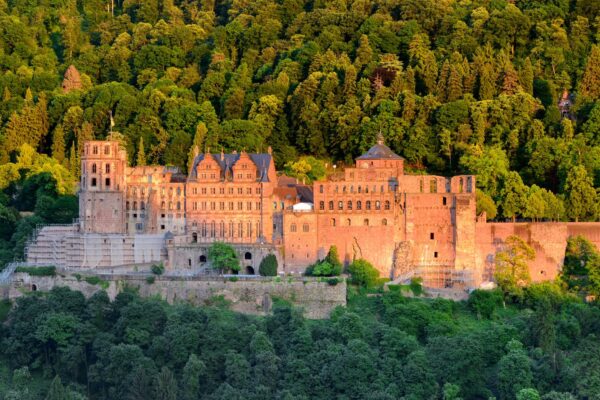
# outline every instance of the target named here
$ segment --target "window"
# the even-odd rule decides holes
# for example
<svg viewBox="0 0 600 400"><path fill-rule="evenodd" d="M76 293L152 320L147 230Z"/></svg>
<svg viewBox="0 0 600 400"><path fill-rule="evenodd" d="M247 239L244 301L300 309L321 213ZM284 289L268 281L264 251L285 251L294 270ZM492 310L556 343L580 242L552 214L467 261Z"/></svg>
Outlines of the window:
<svg viewBox="0 0 600 400"><path fill-rule="evenodd" d="M128 201L126 201L126 210L129 210L130 208L130 202Z"/></svg>
<svg viewBox="0 0 600 400"><path fill-rule="evenodd" d="M295 232L297 231L297 227L296 224L291 224L290 228L290 232Z"/></svg>
<svg viewBox="0 0 600 400"><path fill-rule="evenodd" d="M337 219L333 218L331 220L331 226L335 227L336 225L336 220Z"/></svg>
<svg viewBox="0 0 600 400"><path fill-rule="evenodd" d="M447 199L448 198L444 197L442 198L442 202L444 206L447 205Z"/></svg>
<svg viewBox="0 0 600 400"><path fill-rule="evenodd" d="M319 192L322 193L323 193L324 189L323 185L320 185L319 188Z"/></svg>
<svg viewBox="0 0 600 400"><path fill-rule="evenodd" d="M93 164L92 165L92 173L97 173L97 167L95 163Z"/></svg>
<svg viewBox="0 0 600 400"><path fill-rule="evenodd" d="M390 201L388 200L386 200L384 204L385 211L386 210L390 210Z"/></svg>
<svg viewBox="0 0 600 400"><path fill-rule="evenodd" d="M380 201L375 201L375 208L376 210L380 210L381 209L381 205Z"/></svg>
<svg viewBox="0 0 600 400"><path fill-rule="evenodd" d="M360 186L358 186L358 193L361 193L362 191L362 187Z"/></svg>
<svg viewBox="0 0 600 400"><path fill-rule="evenodd" d="M329 210L333 210L334 208L334 203L333 201L329 201Z"/></svg>
<svg viewBox="0 0 600 400"><path fill-rule="evenodd" d="M351 220L349 217L347 220L347 226L351 226Z"/></svg>
<svg viewBox="0 0 600 400"><path fill-rule="evenodd" d="M145 202L143 201L141 201L140 205L140 209L143 210L145 210Z"/></svg>
<svg viewBox="0 0 600 400"><path fill-rule="evenodd" d="M369 201L366 201L366 210L370 210L371 208L371 201L367 200Z"/></svg>
<svg viewBox="0 0 600 400"><path fill-rule="evenodd" d="M221 194L225 194L225 188L219 188L219 193Z"/></svg>
<svg viewBox="0 0 600 400"><path fill-rule="evenodd" d="M309 224L305 223L303 225L303 232L309 232Z"/></svg>
<svg viewBox="0 0 600 400"><path fill-rule="evenodd" d="M96 187L97 186L97 182L96 178L92 178L91 181L91 185L92 187Z"/></svg>
<svg viewBox="0 0 600 400"><path fill-rule="evenodd" d="M437 193L437 181L436 179L432 179L430 182L430 192L433 193Z"/></svg>
<svg viewBox="0 0 600 400"><path fill-rule="evenodd" d="M252 193L252 188L247 188L246 193L247 195L251 195Z"/></svg>
<svg viewBox="0 0 600 400"><path fill-rule="evenodd" d="M104 153L105 155L109 155L110 153L110 148L107 144L105 147L104 145Z"/></svg>
<svg viewBox="0 0 600 400"><path fill-rule="evenodd" d="M438 252L436 252L438 251L434 252L434 258L438 258Z"/></svg>
<svg viewBox="0 0 600 400"><path fill-rule="evenodd" d="M177 187L176 191L176 195L179 196L181 195L181 188L179 187Z"/></svg>
<svg viewBox="0 0 600 400"><path fill-rule="evenodd" d="M359 210L363 209L362 208L362 203L359 199L359 201L357 201L356 205L356 209Z"/></svg>
<svg viewBox="0 0 600 400"><path fill-rule="evenodd" d="M166 204L165 201L162 201L161 204L161 209L165 209Z"/></svg>
<svg viewBox="0 0 600 400"><path fill-rule="evenodd" d="M363 224L365 226L369 226L369 219L364 219Z"/></svg>
<svg viewBox="0 0 600 400"><path fill-rule="evenodd" d="M325 203L324 201L320 201L319 205L319 209L322 210L326 209L325 208Z"/></svg>
<svg viewBox="0 0 600 400"><path fill-rule="evenodd" d="M430 240L434 240L435 236L435 235L432 231L430 234Z"/></svg>
<svg viewBox="0 0 600 400"><path fill-rule="evenodd" d="M178 201L176 204L176 210L181 210L181 203Z"/></svg>
<svg viewBox="0 0 600 400"><path fill-rule="evenodd" d="M422 178L419 182L420 189L420 193L423 193L423 182Z"/></svg>
<svg viewBox="0 0 600 400"><path fill-rule="evenodd" d="M343 210L343 201L339 201L338 204L338 208L339 210Z"/></svg>
<svg viewBox="0 0 600 400"><path fill-rule="evenodd" d="M347 208L348 210L352 210L353 206L352 201L348 201L347 204Z"/></svg>
<svg viewBox="0 0 600 400"><path fill-rule="evenodd" d="M383 218L385 219L382 219L382 224L383 226L387 226L387 219Z"/></svg>
<svg viewBox="0 0 600 400"><path fill-rule="evenodd" d="M94 155L98 154L98 146L93 146L93 153Z"/></svg>
<svg viewBox="0 0 600 400"><path fill-rule="evenodd" d="M105 164L105 173L108 173L106 174L110 173L110 164Z"/></svg>

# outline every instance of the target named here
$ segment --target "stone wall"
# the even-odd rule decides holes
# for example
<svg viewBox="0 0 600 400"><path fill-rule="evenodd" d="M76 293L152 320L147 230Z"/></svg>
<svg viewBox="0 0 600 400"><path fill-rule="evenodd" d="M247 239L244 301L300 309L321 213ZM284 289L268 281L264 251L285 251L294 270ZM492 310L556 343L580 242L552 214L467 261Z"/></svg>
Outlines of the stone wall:
<svg viewBox="0 0 600 400"><path fill-rule="evenodd" d="M346 306L346 283L342 282L332 286L325 282L320 282L314 279L298 279L284 278L241 280L233 282L224 278L180 278L157 276L153 284L146 283L146 276L138 275L107 275L100 278L108 282L107 292L111 301L127 286L138 288L140 295L145 297L158 295L170 303L178 301L186 301L196 305L206 305L220 296L231 303L231 309L238 312L261 315L270 312L274 298L283 299L302 309L305 317L313 319L325 319L336 306ZM54 277L37 277L22 273L16 273L11 286L2 290L3 297L13 299L20 297L32 291L50 291L53 287L67 286L74 290L80 291L88 298L101 289L100 285L90 285L82 278L78 280L75 275L58 275Z"/></svg>
<svg viewBox="0 0 600 400"><path fill-rule="evenodd" d="M481 273L483 281L491 280L493 275L494 259L496 252L502 249L506 238L511 235L515 235L526 241L536 251L536 259L530 263L530 272L532 280L536 282L555 279L558 275L563 263L567 241L569 237L579 235L584 236L600 248L600 223L555 223L546 222L542 223L476 223L476 270Z"/></svg>

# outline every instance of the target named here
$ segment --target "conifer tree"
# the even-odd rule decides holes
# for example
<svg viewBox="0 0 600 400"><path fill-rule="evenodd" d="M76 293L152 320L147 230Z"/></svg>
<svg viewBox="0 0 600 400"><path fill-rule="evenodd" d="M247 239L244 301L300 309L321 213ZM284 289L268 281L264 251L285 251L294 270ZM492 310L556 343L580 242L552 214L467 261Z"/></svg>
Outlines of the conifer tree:
<svg viewBox="0 0 600 400"><path fill-rule="evenodd" d="M76 149L75 143L73 142L70 150L69 159L69 170L73 176L78 177L79 177L79 172L80 166L79 159L79 155Z"/></svg>
<svg viewBox="0 0 600 400"><path fill-rule="evenodd" d="M595 100L600 98L600 45L593 45L588 58L580 86L580 94L585 97Z"/></svg>
<svg viewBox="0 0 600 400"><path fill-rule="evenodd" d="M525 92L531 95L533 94L533 78L534 80L533 67L531 61L528 56L525 60L523 67L520 74L519 81L522 87Z"/></svg>
<svg viewBox="0 0 600 400"><path fill-rule="evenodd" d="M66 400L70 397L61 382L60 376L56 375L52 382L48 393L45 400Z"/></svg>
<svg viewBox="0 0 600 400"><path fill-rule="evenodd" d="M52 144L52 157L54 158L62 164L64 163L65 159L65 147L64 130L61 124L58 124L54 130Z"/></svg>
<svg viewBox="0 0 600 400"><path fill-rule="evenodd" d="M519 84L519 78L517 73L511 61L507 59L504 65L503 78L502 85L502 92L511 95L517 93L521 88Z"/></svg>
<svg viewBox="0 0 600 400"><path fill-rule="evenodd" d="M141 135L139 140L137 156L136 161L136 165L139 166L145 166L146 164L146 158L144 146L143 138Z"/></svg>
<svg viewBox="0 0 600 400"><path fill-rule="evenodd" d="M447 101L451 102L457 100L461 98L463 94L462 79L459 69L456 65L452 64L450 67L450 69L447 81L447 89L446 87L447 95Z"/></svg>

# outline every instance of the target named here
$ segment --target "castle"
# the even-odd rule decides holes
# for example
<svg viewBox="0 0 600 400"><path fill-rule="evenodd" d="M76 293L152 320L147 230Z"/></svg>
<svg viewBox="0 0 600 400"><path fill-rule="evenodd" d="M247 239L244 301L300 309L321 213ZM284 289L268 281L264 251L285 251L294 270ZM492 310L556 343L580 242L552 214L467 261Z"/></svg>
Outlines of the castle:
<svg viewBox="0 0 600 400"><path fill-rule="evenodd" d="M451 177L404 174L404 159L389 149L380 137L375 145L357 159L354 166L308 186L277 173L271 151L264 153L199 154L197 150L187 177L175 167L152 166L129 167L126 153L117 140L86 141L81 157L80 216L75 224L42 227L27 248L27 263L33 265L55 265L66 268L108 270L146 265L162 261L171 273L201 273L207 270L207 252L211 242L220 241L231 243L239 254L244 274L256 274L261 260L269 253L277 256L280 274L302 274L307 266L323 258L334 244L345 264L359 257L369 260L383 276L401 281L419 275L429 287L474 287L492 279L494 256L508 235L517 234L536 249L537 256L531 267L533 280L553 279L561 268L567 237L580 233L599 245L600 241L600 223L489 223L476 215L475 176L466 175Z"/></svg>

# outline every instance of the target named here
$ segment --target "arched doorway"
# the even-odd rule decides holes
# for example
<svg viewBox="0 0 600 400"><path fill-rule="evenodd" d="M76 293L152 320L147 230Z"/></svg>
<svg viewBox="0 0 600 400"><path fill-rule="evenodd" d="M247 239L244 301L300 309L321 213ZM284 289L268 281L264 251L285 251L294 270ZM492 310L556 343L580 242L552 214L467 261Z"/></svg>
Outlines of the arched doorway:
<svg viewBox="0 0 600 400"><path fill-rule="evenodd" d="M33 291L37 291L37 285L33 284L32 283L31 290Z"/></svg>
<svg viewBox="0 0 600 400"><path fill-rule="evenodd" d="M255 271L253 267L251 266L247 266L246 269L246 274L249 275L254 275L255 273Z"/></svg>
<svg viewBox="0 0 600 400"><path fill-rule="evenodd" d="M252 254L250 252L246 252L244 255L244 259L247 260L252 260Z"/></svg>
<svg viewBox="0 0 600 400"><path fill-rule="evenodd" d="M199 262L202 263L202 264L207 262L207 257L205 255L201 255L199 258Z"/></svg>

